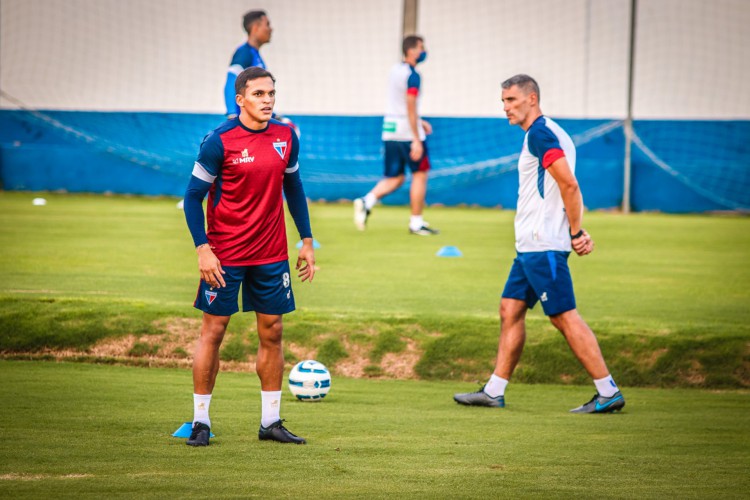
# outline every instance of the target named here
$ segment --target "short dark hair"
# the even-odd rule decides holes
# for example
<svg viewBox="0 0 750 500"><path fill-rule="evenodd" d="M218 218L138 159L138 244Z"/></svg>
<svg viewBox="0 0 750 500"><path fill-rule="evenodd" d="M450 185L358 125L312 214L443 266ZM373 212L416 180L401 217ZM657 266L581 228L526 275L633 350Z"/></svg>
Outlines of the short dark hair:
<svg viewBox="0 0 750 500"><path fill-rule="evenodd" d="M531 77L525 74L518 74L504 81L501 86L504 89L508 89L513 86L517 86L527 93L537 93L537 98L540 102L540 91L538 83Z"/></svg>
<svg viewBox="0 0 750 500"><path fill-rule="evenodd" d="M419 42L424 42L423 38L418 35L408 35L403 39L402 46L402 52L405 57L408 50L416 47Z"/></svg>
<svg viewBox="0 0 750 500"><path fill-rule="evenodd" d="M255 11L250 11L245 14L243 18L243 27L248 34L250 34L252 26L255 22L259 20L263 17L267 17L266 12L261 10L253 10Z"/></svg>
<svg viewBox="0 0 750 500"><path fill-rule="evenodd" d="M243 95L248 82L259 78L270 77L275 85L275 79L271 73L263 68L254 66L243 70L237 77L235 81L235 92L239 95Z"/></svg>

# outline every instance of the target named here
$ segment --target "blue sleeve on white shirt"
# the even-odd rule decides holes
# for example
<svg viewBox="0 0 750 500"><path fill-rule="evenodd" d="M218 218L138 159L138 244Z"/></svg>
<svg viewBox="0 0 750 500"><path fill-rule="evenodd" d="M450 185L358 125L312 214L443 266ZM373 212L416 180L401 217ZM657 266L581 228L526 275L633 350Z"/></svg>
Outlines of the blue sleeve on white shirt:
<svg viewBox="0 0 750 500"><path fill-rule="evenodd" d="M530 153L542 162L545 155L550 149L557 149L562 150L562 148L557 137L550 129L545 126L532 126L529 131L528 138L528 148Z"/></svg>
<svg viewBox="0 0 750 500"><path fill-rule="evenodd" d="M407 82L407 89L410 89L415 88L418 90L420 89L421 79L420 75L416 71L412 70Z"/></svg>
<svg viewBox="0 0 750 500"><path fill-rule="evenodd" d="M306 198L298 166L298 159L299 143L295 131L291 130L292 144L288 165L284 176L283 187L289 211L295 223L301 239L312 237L309 215Z"/></svg>

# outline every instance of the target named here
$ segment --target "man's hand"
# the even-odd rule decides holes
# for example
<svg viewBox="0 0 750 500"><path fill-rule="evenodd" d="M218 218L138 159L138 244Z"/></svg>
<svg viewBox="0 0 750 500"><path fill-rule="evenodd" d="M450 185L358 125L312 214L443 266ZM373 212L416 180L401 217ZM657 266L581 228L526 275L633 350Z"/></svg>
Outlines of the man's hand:
<svg viewBox="0 0 750 500"><path fill-rule="evenodd" d="M576 238L571 240L572 246L577 255L582 256L589 254L594 250L594 242L590 235L583 229L583 234Z"/></svg>
<svg viewBox="0 0 750 500"><path fill-rule="evenodd" d="M313 246L313 238L304 238L302 247L300 249L295 269L299 271L298 275L302 282L309 280L311 283L315 273L315 260ZM305 265L301 266L304 261Z"/></svg>
<svg viewBox="0 0 750 500"><path fill-rule="evenodd" d="M201 279L212 287L217 288L225 287L226 284L222 275L225 274L218 259L213 252L211 247L208 243L197 247L196 251L198 254L198 262Z"/></svg>
<svg viewBox="0 0 750 500"><path fill-rule="evenodd" d="M422 157L424 152L423 145L421 141L416 139L411 142L410 155L411 160L415 162L419 161Z"/></svg>
<svg viewBox="0 0 750 500"><path fill-rule="evenodd" d="M424 120L421 120L421 123L426 135L428 135L432 134L433 130L431 124L428 122Z"/></svg>

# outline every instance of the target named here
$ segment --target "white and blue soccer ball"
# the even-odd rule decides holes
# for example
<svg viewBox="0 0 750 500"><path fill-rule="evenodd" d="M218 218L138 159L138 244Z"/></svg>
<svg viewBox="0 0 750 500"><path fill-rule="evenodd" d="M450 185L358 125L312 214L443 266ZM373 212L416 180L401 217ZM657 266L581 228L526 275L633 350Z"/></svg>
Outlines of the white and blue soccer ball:
<svg viewBox="0 0 750 500"><path fill-rule="evenodd" d="M314 360L305 360L296 364L292 369L289 376L289 391L302 401L318 401L324 398L329 392L331 385L331 376L329 371L326 366L319 362Z"/></svg>

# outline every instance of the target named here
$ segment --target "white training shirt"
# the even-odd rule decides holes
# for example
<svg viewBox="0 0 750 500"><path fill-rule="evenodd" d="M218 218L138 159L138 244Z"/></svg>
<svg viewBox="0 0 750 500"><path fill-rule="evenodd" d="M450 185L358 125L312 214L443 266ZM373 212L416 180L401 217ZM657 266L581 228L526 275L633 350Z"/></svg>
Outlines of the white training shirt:
<svg viewBox="0 0 750 500"><path fill-rule="evenodd" d="M419 109L421 78L414 68L406 62L401 62L392 68L388 77L387 100L382 132L382 140L407 141L411 142L414 138L409 124L407 108L407 95L415 95L417 99L418 131L420 140L425 141L425 133L421 124Z"/></svg>
<svg viewBox="0 0 750 500"><path fill-rule="evenodd" d="M571 252L570 228L560 191L556 181L545 170L555 161L564 155L571 170L575 175L576 153L574 143L567 133L554 121L544 116L539 116L527 131L518 163L519 179L519 192L515 225L516 251L521 252L560 251Z"/></svg>

